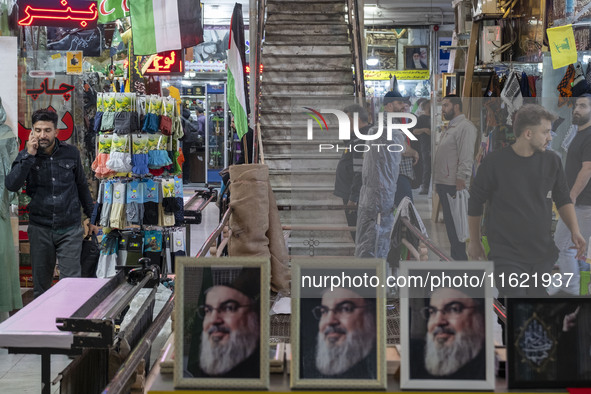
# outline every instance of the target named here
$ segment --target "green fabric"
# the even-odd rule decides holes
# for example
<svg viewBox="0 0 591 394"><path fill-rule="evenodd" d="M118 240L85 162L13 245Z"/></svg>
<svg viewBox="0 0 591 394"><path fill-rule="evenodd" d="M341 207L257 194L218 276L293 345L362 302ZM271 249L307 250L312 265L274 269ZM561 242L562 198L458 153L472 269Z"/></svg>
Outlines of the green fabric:
<svg viewBox="0 0 591 394"><path fill-rule="evenodd" d="M129 16L129 11L124 11L122 7L122 0L104 0L102 1L98 1L97 4L99 6L98 19L98 24L104 24Z"/></svg>
<svg viewBox="0 0 591 394"><path fill-rule="evenodd" d="M156 42L154 13L152 0L137 0L129 2L131 14L132 35L134 54L137 55L150 55L158 52Z"/></svg>
<svg viewBox="0 0 591 394"><path fill-rule="evenodd" d="M589 285L591 281L591 273L588 271L580 271L580 295L588 295L589 293Z"/></svg>
<svg viewBox="0 0 591 394"><path fill-rule="evenodd" d="M16 193L9 192L5 186L5 177L10 172L11 166L18 153L18 143L10 127L4 124L5 114L4 110L0 104L0 152L0 257L0 272L3 272L0 276L0 312L6 312L22 308L22 300L20 291L19 266L12 235L12 231L10 217L10 204L16 197Z"/></svg>

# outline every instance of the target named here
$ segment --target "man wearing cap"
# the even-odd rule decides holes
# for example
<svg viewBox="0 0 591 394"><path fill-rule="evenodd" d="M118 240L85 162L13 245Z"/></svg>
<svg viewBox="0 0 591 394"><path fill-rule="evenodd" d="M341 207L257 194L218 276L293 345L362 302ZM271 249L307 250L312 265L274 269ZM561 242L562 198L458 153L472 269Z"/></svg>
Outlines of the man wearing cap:
<svg viewBox="0 0 591 394"><path fill-rule="evenodd" d="M350 289L338 288L331 291L326 291L322 297L321 304L312 309L312 313L318 321L318 331L316 342L315 362L304 366L303 377L309 378L316 377L351 379L375 379L377 375L376 330L376 308L374 299L366 299ZM309 368L315 365L315 370Z"/></svg>
<svg viewBox="0 0 591 394"><path fill-rule="evenodd" d="M362 170L362 186L360 192L358 206L358 214L356 230L356 243L355 256L369 258L386 258L389 250L390 236L394 222L393 212L397 181L402 152L385 149L383 146L397 144L404 149L405 144L401 131L397 130L392 130L392 141L388 141L386 132L387 122L387 112L404 112L404 98L397 92L388 92L383 99L384 111L382 133L379 138L370 142L375 145L384 144L380 149L373 145L364 155ZM376 124L369 130L368 135L378 134L380 125Z"/></svg>
<svg viewBox="0 0 591 394"><path fill-rule="evenodd" d="M442 134L434 156L433 175L435 187L443 210L443 216L447 233L451 248L451 259L465 261L467 258L465 242L459 241L455 228L454 221L447 195L454 197L457 191L465 190L471 178L475 144L477 136L477 129L465 116L462 112L462 99L456 95L447 95L442 102L442 112L445 119L449 121L448 127Z"/></svg>
<svg viewBox="0 0 591 394"><path fill-rule="evenodd" d="M202 321L199 351L198 366L195 362L196 358L189 356L188 371L195 377L254 378L260 378L260 315L259 311L260 281L257 270L245 268L238 278L232 282L215 285L206 290L204 304L199 306L198 313ZM195 348L193 345L190 353L194 353Z"/></svg>
<svg viewBox="0 0 591 394"><path fill-rule="evenodd" d="M483 299L471 297L459 289L451 288L438 288L432 294L429 300L429 305L422 309L421 313L427 324L427 331L424 342L419 340L411 340L410 363L410 379L453 379L482 380L486 378L485 319Z"/></svg>

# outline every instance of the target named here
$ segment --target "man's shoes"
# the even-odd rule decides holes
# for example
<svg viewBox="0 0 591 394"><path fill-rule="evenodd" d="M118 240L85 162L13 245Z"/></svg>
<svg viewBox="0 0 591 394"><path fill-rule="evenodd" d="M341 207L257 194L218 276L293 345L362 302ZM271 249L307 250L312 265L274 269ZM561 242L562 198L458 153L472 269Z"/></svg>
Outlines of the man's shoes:
<svg viewBox="0 0 591 394"><path fill-rule="evenodd" d="M422 186L421 187L419 193L419 195L427 195L429 191L429 189Z"/></svg>

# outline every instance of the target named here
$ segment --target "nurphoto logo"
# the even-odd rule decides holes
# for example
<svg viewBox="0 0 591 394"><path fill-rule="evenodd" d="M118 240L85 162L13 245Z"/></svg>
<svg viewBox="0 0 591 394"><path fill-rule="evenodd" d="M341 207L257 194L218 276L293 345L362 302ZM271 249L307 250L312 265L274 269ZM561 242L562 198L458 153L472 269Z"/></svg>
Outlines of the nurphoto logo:
<svg viewBox="0 0 591 394"><path fill-rule="evenodd" d="M312 118L307 121L307 140L314 140L314 121L317 123L321 131L327 132L328 128L327 123L322 114L332 114L336 116L338 121L338 138L342 141L349 141L352 139L351 128L351 123L348 115L344 111L333 109L321 109L318 111L308 107L303 107L307 110L312 112L307 114ZM416 141L417 137L412 134L409 129L413 128L417 123L417 118L413 113L389 112L386 114L386 126L385 124L386 140L389 142L394 141L394 130L399 130L412 141ZM404 151L404 145L397 143L393 143L389 144L385 143L360 143L341 146L337 144L321 143L319 146L319 152L346 150L358 152L366 152L372 149L386 149L390 152L400 152ZM365 134L360 132L358 128L359 113L353 113L353 139L357 139L363 141L375 141L383 138L384 131L384 112L379 112L378 117L377 128L373 126L371 130L376 130L371 134ZM406 119L406 123L401 122L402 119Z"/></svg>

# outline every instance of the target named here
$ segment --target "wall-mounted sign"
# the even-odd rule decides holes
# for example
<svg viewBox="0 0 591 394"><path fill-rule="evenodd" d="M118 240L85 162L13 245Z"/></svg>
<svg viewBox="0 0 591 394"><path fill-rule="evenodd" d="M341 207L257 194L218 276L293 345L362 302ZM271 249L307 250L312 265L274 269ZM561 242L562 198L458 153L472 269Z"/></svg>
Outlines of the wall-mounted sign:
<svg viewBox="0 0 591 394"><path fill-rule="evenodd" d="M85 57L96 57L100 56L103 48L105 48L104 43L104 26L101 25L94 29L88 29L82 30L78 28L74 29L51 27L47 27L47 49L54 51L82 51Z"/></svg>
<svg viewBox="0 0 591 394"><path fill-rule="evenodd" d="M73 51L71 52L67 52L66 67L66 74L71 74L78 75L82 74L83 55L83 51Z"/></svg>
<svg viewBox="0 0 591 394"><path fill-rule="evenodd" d="M392 76L396 76L397 80L426 80L430 78L430 74L429 70L364 70L364 80L390 80Z"/></svg>
<svg viewBox="0 0 591 394"><path fill-rule="evenodd" d="M18 0L19 8L19 17L18 24L22 26L49 26L79 28L96 28L97 24L98 15L96 3L83 0Z"/></svg>
<svg viewBox="0 0 591 394"><path fill-rule="evenodd" d="M49 87L48 78L45 78L38 89L27 89L26 94L30 96L35 101L41 94L54 95L62 95L67 102L71 97L70 92L75 89L75 86L64 83L61 83L57 90Z"/></svg>
<svg viewBox="0 0 591 394"><path fill-rule="evenodd" d="M184 50L174 50L159 53L154 55L146 56L144 57L148 57L148 61L142 65L141 73L146 76L155 75L184 75Z"/></svg>
<svg viewBox="0 0 591 394"><path fill-rule="evenodd" d="M226 65L225 61L219 61L211 62L207 61L205 62L186 62L185 66L187 71L204 72L222 72L226 71Z"/></svg>
<svg viewBox="0 0 591 394"><path fill-rule="evenodd" d="M39 70L31 70L33 71L29 71L29 77L34 78L55 78L55 71Z"/></svg>

